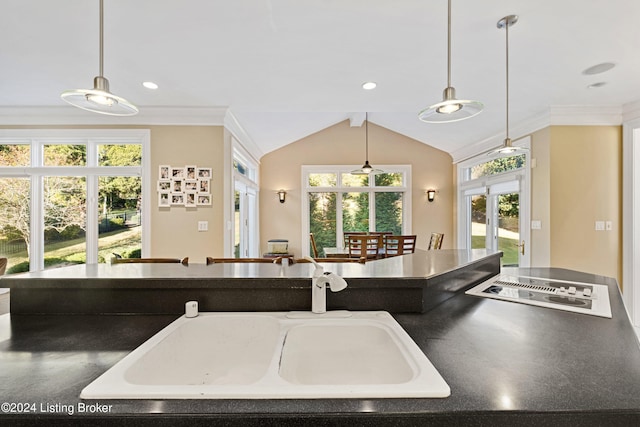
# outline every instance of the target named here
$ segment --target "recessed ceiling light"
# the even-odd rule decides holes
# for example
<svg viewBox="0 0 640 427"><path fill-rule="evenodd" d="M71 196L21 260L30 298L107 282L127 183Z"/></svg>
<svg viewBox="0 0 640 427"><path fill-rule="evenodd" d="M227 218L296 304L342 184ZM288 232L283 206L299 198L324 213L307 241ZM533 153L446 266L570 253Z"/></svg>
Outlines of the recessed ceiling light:
<svg viewBox="0 0 640 427"><path fill-rule="evenodd" d="M158 89L158 85L154 83L149 81L146 81L141 84L146 88L151 89L153 90Z"/></svg>
<svg viewBox="0 0 640 427"><path fill-rule="evenodd" d="M377 83L373 82L366 82L362 84L362 88L366 90L371 90L377 87Z"/></svg>
<svg viewBox="0 0 640 427"><path fill-rule="evenodd" d="M593 75L603 73L615 67L615 63L604 62L606 63L601 63L590 67L584 70L582 74L589 75Z"/></svg>
<svg viewBox="0 0 640 427"><path fill-rule="evenodd" d="M587 86L588 89L597 88L599 88L604 86L608 83L604 82L597 82L592 84L591 84Z"/></svg>

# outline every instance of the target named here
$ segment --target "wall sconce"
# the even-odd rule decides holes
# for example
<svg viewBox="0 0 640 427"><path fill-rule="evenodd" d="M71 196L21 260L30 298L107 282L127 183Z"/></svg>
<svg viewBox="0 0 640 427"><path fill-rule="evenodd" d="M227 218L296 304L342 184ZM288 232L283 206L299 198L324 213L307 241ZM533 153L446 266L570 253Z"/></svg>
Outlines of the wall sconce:
<svg viewBox="0 0 640 427"><path fill-rule="evenodd" d="M426 191L428 201L431 202L433 202L435 198L436 190L432 189L430 189Z"/></svg>
<svg viewBox="0 0 640 427"><path fill-rule="evenodd" d="M277 192L280 203L285 203L286 193L286 191L282 189Z"/></svg>

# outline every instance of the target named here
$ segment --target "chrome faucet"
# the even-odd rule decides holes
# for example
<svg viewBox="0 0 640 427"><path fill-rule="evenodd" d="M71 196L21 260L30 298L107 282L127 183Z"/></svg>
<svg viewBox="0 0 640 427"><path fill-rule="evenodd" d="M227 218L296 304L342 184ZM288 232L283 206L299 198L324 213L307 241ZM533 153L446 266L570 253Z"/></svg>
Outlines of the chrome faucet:
<svg viewBox="0 0 640 427"><path fill-rule="evenodd" d="M340 276L331 272L324 272L324 268L313 259L309 257L304 257L315 265L315 269L312 278L312 312L320 314L326 312L326 286L328 285L332 292L337 292L346 288L348 283Z"/></svg>

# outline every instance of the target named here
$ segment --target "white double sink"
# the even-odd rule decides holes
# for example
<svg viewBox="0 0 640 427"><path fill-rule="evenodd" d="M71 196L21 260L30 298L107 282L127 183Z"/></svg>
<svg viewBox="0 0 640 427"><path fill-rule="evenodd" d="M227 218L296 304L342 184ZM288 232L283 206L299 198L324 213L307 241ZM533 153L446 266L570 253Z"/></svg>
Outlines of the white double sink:
<svg viewBox="0 0 640 427"><path fill-rule="evenodd" d="M383 311L363 312L336 311L319 314L299 312L202 313L192 319L182 316L140 346L85 388L80 395L86 399L255 399L372 398L423 397L438 398L450 396L449 387L422 351L389 313Z"/></svg>

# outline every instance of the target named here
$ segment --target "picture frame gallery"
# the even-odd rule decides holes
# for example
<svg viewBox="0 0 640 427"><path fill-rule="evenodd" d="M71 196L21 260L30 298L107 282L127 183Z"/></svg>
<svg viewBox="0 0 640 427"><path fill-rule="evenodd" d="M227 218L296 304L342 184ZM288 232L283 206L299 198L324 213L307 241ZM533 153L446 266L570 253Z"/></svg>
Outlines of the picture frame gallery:
<svg viewBox="0 0 640 427"><path fill-rule="evenodd" d="M179 167L168 165L160 165L158 175L157 187L159 207L168 208L177 206L192 207L212 205L211 190L211 184L212 168L189 165Z"/></svg>

